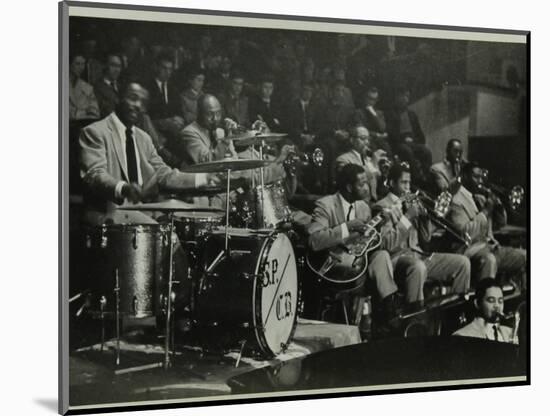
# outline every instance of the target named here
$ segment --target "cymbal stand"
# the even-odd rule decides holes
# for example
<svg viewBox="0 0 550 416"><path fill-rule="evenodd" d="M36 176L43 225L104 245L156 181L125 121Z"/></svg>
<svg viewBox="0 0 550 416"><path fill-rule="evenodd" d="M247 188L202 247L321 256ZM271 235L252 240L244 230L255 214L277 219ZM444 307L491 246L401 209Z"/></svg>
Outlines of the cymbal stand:
<svg viewBox="0 0 550 416"><path fill-rule="evenodd" d="M174 242L173 244L174 212L169 212L170 225L169 232L169 268L168 279L166 317L165 334L164 357L164 369L168 369L171 365L170 354L171 326L172 310L172 291L174 267L173 266L173 250Z"/></svg>
<svg viewBox="0 0 550 416"><path fill-rule="evenodd" d="M260 210L261 216L257 227L261 229L265 227L264 206L264 169L262 166L260 169ZM260 160L264 161L263 154L263 148L267 145L263 139L259 147L259 152Z"/></svg>
<svg viewBox="0 0 550 416"><path fill-rule="evenodd" d="M115 296L115 309L116 331L116 366L120 366L120 295L119 276L118 267L115 271L115 290L114 288Z"/></svg>
<svg viewBox="0 0 550 416"><path fill-rule="evenodd" d="M229 257L230 255L229 244L229 223L230 201L230 193L231 173L231 169L226 169L227 174L226 205L225 215L226 213L225 230L225 237L224 250L220 251L214 259L206 268L206 273L211 272L226 256Z"/></svg>

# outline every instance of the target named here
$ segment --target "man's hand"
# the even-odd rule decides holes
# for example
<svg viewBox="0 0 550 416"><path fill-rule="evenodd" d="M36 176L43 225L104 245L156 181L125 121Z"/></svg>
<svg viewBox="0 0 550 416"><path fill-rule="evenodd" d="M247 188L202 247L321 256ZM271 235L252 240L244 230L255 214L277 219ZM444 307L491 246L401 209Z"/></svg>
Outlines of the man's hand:
<svg viewBox="0 0 550 416"><path fill-rule="evenodd" d="M410 220L412 220L422 215L422 211L420 205L416 203L413 203L408 205L405 215Z"/></svg>
<svg viewBox="0 0 550 416"><path fill-rule="evenodd" d="M280 152L278 159L277 157L277 162L281 163L285 161L290 153L295 152L295 149L293 145L285 144L282 148Z"/></svg>
<svg viewBox="0 0 550 416"><path fill-rule="evenodd" d="M382 211L382 215L386 220L390 219L394 225L398 223L403 215L401 205L400 203L388 208L384 208Z"/></svg>
<svg viewBox="0 0 550 416"><path fill-rule="evenodd" d="M230 132L238 129L238 123L233 120L230 118L225 118L223 121L224 128L225 130Z"/></svg>
<svg viewBox="0 0 550 416"><path fill-rule="evenodd" d="M218 186L222 185L222 179L218 173L207 173L206 175L206 179L208 186Z"/></svg>
<svg viewBox="0 0 550 416"><path fill-rule="evenodd" d="M414 141L412 137L408 136L406 138L405 136L404 142L408 144L413 143L413 141Z"/></svg>
<svg viewBox="0 0 550 416"><path fill-rule="evenodd" d="M252 123L252 130L256 130L262 132L260 133L265 133L269 132L269 129L266 123L265 123L261 117L258 120L254 121L253 125Z"/></svg>
<svg viewBox="0 0 550 416"><path fill-rule="evenodd" d="M123 197L132 203L135 203L140 202L142 197L141 192L139 185L133 183L131 184L125 183L121 189L121 193Z"/></svg>
<svg viewBox="0 0 550 416"><path fill-rule="evenodd" d="M352 219L354 220L347 221L346 224L347 228L350 233L355 232L361 233L365 231L366 227L365 223L361 220L357 219Z"/></svg>

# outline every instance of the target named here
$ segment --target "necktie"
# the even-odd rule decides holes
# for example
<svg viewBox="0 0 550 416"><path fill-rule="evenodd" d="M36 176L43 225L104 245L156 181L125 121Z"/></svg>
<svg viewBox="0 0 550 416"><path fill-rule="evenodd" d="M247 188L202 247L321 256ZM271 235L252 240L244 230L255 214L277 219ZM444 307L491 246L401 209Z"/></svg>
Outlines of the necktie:
<svg viewBox="0 0 550 416"><path fill-rule="evenodd" d="M496 325L493 325L494 339L496 341L498 341L498 330Z"/></svg>
<svg viewBox="0 0 550 416"><path fill-rule="evenodd" d="M165 82L162 83L162 87L163 99L165 104L168 104L167 86L167 83Z"/></svg>
<svg viewBox="0 0 550 416"><path fill-rule="evenodd" d="M346 219L346 221L350 221L352 211L353 207L353 204L351 204L348 211Z"/></svg>
<svg viewBox="0 0 550 416"><path fill-rule="evenodd" d="M111 85L114 90L114 91L118 93L118 89L116 81L112 81L111 84Z"/></svg>
<svg viewBox="0 0 550 416"><path fill-rule="evenodd" d="M306 132L308 131L307 114L307 110L308 104L304 102L303 107L303 131Z"/></svg>
<svg viewBox="0 0 550 416"><path fill-rule="evenodd" d="M138 179L137 164L135 147L131 129L126 129L126 149L127 165L129 181L132 183L138 183Z"/></svg>
<svg viewBox="0 0 550 416"><path fill-rule="evenodd" d="M217 138L216 131L215 129L210 131L210 136L211 144L213 149L217 147L218 142Z"/></svg>
<svg viewBox="0 0 550 416"><path fill-rule="evenodd" d="M361 158L362 166L365 166L365 160L363 155L361 155Z"/></svg>

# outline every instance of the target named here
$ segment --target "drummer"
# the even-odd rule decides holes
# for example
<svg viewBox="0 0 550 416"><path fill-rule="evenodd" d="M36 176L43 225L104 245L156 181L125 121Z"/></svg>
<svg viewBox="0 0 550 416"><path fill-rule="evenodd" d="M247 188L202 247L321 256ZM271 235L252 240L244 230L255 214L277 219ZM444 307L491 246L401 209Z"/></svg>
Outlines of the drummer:
<svg viewBox="0 0 550 416"><path fill-rule="evenodd" d="M148 93L138 82L129 82L121 91L120 101L115 110L105 118L86 127L82 131L79 138L81 175L84 187L85 200L87 207L84 218L88 224L121 223L152 223L156 222L142 212L120 211L115 209L116 204L120 205L126 201L132 203L154 199L162 188L179 189L193 188L207 184L219 184L220 180L216 174L191 174L181 172L166 165L156 151L151 138L147 133L136 126L139 116L145 109Z"/></svg>

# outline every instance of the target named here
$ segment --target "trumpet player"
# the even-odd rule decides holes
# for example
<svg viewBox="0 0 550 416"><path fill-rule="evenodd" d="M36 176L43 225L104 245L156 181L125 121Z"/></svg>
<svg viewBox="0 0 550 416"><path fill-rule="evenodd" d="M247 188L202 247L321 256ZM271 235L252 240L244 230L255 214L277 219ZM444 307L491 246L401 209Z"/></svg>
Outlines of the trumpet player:
<svg viewBox="0 0 550 416"><path fill-rule="evenodd" d="M483 174L481 168L474 162L465 165L463 169L463 184L453 196L449 214L449 218L454 227L464 234L468 234L472 242L468 247L463 248L464 254L472 260L474 278L479 279L488 277L495 278L498 271L511 277L520 288L524 289L526 282L526 250L502 246L494 238L492 234L489 220L492 216L498 201L490 195L486 197L480 195L480 186L482 182Z"/></svg>
<svg viewBox="0 0 550 416"><path fill-rule="evenodd" d="M492 278L481 279L476 288L474 303L476 310L476 316L470 323L456 331L453 335L486 339L499 342L505 342L518 344L518 338L515 330L500 323L504 315L504 300L502 287Z"/></svg>
<svg viewBox="0 0 550 416"><path fill-rule="evenodd" d="M435 187L438 193L449 190L452 190L460 186L460 178L462 167L465 162L462 158L463 154L463 147L461 141L457 139L452 139L448 141L446 148L446 155L444 160L431 166L431 173L435 182Z"/></svg>
<svg viewBox="0 0 550 416"><path fill-rule="evenodd" d="M408 286L414 285L414 289L407 292L406 302L424 304L423 286L426 280L435 280L450 284L452 293L464 293L469 289L470 281L470 261L463 255L437 252L431 253L424 252L421 246L429 242L433 228L427 211L423 205L417 201L410 203L401 203L399 199L410 192L411 182L411 172L407 163L401 163L392 165L388 175L390 190L387 196L377 202L374 209L393 209L392 221L385 224L382 228L382 248L390 253L395 272L395 276L398 283L403 282Z"/></svg>
<svg viewBox="0 0 550 416"><path fill-rule="evenodd" d="M370 190L370 197L374 201L378 200L377 184L381 174L379 167L380 160L387 157L387 153L382 149L372 150L369 132L365 126L354 126L349 130L350 136L349 143L350 149L336 158L336 166L337 170L341 170L343 166L350 164L354 164L362 166L367 174L367 178Z"/></svg>

